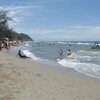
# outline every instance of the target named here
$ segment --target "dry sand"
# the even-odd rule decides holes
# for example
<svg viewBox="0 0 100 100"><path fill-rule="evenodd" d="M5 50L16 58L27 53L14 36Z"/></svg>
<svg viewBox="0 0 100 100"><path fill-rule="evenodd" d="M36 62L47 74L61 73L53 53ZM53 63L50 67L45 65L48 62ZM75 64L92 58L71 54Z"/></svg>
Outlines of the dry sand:
<svg viewBox="0 0 100 100"><path fill-rule="evenodd" d="M100 80L96 80L87 78L70 75L68 74L52 68L48 67L47 66L33 61L16 58L10 56L4 53L0 52L0 100L100 100Z"/></svg>

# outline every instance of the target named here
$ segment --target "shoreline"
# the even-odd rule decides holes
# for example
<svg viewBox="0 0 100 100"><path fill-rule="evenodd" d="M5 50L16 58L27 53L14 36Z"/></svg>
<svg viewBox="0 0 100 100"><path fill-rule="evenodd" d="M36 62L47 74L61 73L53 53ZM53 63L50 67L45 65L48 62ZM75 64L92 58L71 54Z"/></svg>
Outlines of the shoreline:
<svg viewBox="0 0 100 100"><path fill-rule="evenodd" d="M21 59L13 57L5 53L1 52L0 53L0 91L0 99L3 100L43 100L67 100L65 99L71 100L75 99L76 100L99 100L100 98L100 80L94 80L89 78L74 76L76 75L71 75L67 73L65 73L51 67L48 67L44 64L39 63L34 61Z"/></svg>
<svg viewBox="0 0 100 100"><path fill-rule="evenodd" d="M45 53L41 55L38 55L38 53L36 53L38 49L35 50L31 49L31 47L32 45L27 43L28 45L29 46L23 45L19 45L19 47L10 48L10 53L13 57L13 54L15 57L18 52L18 50L22 50L25 54L26 55L31 57L33 61L36 61L47 65L48 67L50 64L50 67L53 67L62 71L76 75L88 77L98 79L100 79L98 70L99 70L100 70L100 68L98 69L99 64L98 66L97 62L98 64L99 58L98 61L94 58L96 57L93 58L93 56L96 56L94 54L94 52L89 52L89 56L86 55L87 51L79 49L79 53L78 55L78 50L76 53L74 52L73 51L72 58L68 57L68 59L65 55L65 57L61 57L61 58L58 56L56 54L54 58L56 59L51 58L54 56L52 56L49 60L49 53L45 52ZM41 54L43 52L39 53ZM99 53L96 54L99 55ZM79 54L81 56L78 56ZM36 45L38 45L37 43ZM53 54L52 52L51 54ZM94 55L92 56L90 55ZM41 46L40 47L41 49ZM89 67L90 66L92 67Z"/></svg>
<svg viewBox="0 0 100 100"><path fill-rule="evenodd" d="M50 67L53 68L62 72L65 72L65 73L72 74L72 75L75 75L79 77L85 77L85 78L96 79L96 80L100 80L99 78L94 77L87 75L84 73L79 72L72 68L69 67L65 67L63 65L59 64L57 61L50 61L50 60L42 59L41 58L37 60L34 60L34 59L26 59L26 60L30 60L34 62L40 63L46 65L47 67ZM12 57L16 57L16 54L17 54L16 50L18 51L18 49L19 47L11 47L10 50L8 50L10 56L12 56ZM10 51L10 52L9 51ZM13 53L12 53L13 52ZM15 53L16 53L16 54Z"/></svg>

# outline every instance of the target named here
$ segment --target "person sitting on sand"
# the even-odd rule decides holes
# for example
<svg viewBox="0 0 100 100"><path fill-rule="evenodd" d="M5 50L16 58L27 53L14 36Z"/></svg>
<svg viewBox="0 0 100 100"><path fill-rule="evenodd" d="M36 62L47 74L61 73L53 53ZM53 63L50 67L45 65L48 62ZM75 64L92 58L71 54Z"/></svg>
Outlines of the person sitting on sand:
<svg viewBox="0 0 100 100"><path fill-rule="evenodd" d="M67 56L71 55L71 50L69 48L67 51Z"/></svg>
<svg viewBox="0 0 100 100"><path fill-rule="evenodd" d="M29 57L28 57L20 52L22 51L20 50L19 49L17 56L16 54L16 58L18 56L21 58L31 58Z"/></svg>
<svg viewBox="0 0 100 100"><path fill-rule="evenodd" d="M61 48L58 52L61 57L63 54L63 50Z"/></svg>

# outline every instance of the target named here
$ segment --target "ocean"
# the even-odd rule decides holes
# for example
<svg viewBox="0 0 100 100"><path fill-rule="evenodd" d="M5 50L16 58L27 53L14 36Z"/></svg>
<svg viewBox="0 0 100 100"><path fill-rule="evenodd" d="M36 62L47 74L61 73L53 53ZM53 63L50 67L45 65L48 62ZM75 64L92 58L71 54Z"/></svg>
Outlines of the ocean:
<svg viewBox="0 0 100 100"><path fill-rule="evenodd" d="M83 74L91 77L100 79L100 49L93 49L89 48L95 43L91 41L30 41L28 42L20 43L19 47L11 48L9 52L15 57L19 49L22 50L23 54L27 55L28 56L33 60L41 62L49 65L50 64L54 66L60 65L61 69L65 70L72 69L79 73L81 73ZM70 49L72 54L69 56L67 56L67 50ZM63 54L61 55L57 52L61 49L63 50Z"/></svg>

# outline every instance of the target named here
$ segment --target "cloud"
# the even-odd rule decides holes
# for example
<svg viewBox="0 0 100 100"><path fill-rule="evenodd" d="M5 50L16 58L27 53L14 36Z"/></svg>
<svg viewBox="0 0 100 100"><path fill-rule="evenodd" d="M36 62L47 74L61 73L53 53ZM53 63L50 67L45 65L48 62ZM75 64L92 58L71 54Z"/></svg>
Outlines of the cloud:
<svg viewBox="0 0 100 100"><path fill-rule="evenodd" d="M35 37L41 40L42 39L43 40L44 39L49 40L53 39L51 40L56 40L54 39L59 40L67 40L65 39L70 40L94 40L95 38L95 40L100 38L100 26L66 26L66 27L59 29L33 29L28 32L28 34L29 32L32 37L33 35L33 39Z"/></svg>
<svg viewBox="0 0 100 100"><path fill-rule="evenodd" d="M20 22L23 18L23 17L31 15L33 12L31 12L31 9L36 9L34 10L39 9L43 8L42 7L41 5L34 5L20 6L10 5L9 7L7 6L0 6L0 10L7 10L8 12L8 16L12 18L15 22ZM10 23L11 23L11 22L10 21Z"/></svg>
<svg viewBox="0 0 100 100"><path fill-rule="evenodd" d="M33 32L37 34L43 34L44 35L52 33L58 34L59 33L65 34L66 32L67 34L76 33L77 34L81 32L81 33L85 32L83 33L89 33L87 32L91 33L90 32L92 33L90 34L100 33L100 26L65 26L67 27L56 29L34 29L30 31ZM94 32L95 32L96 33L94 33Z"/></svg>
<svg viewBox="0 0 100 100"><path fill-rule="evenodd" d="M8 10L15 11L21 10L24 9L22 10L33 8L40 8L42 6L38 5L40 6L36 5L32 5L22 6L17 6L13 5L9 7L4 8L6 9L4 10Z"/></svg>

